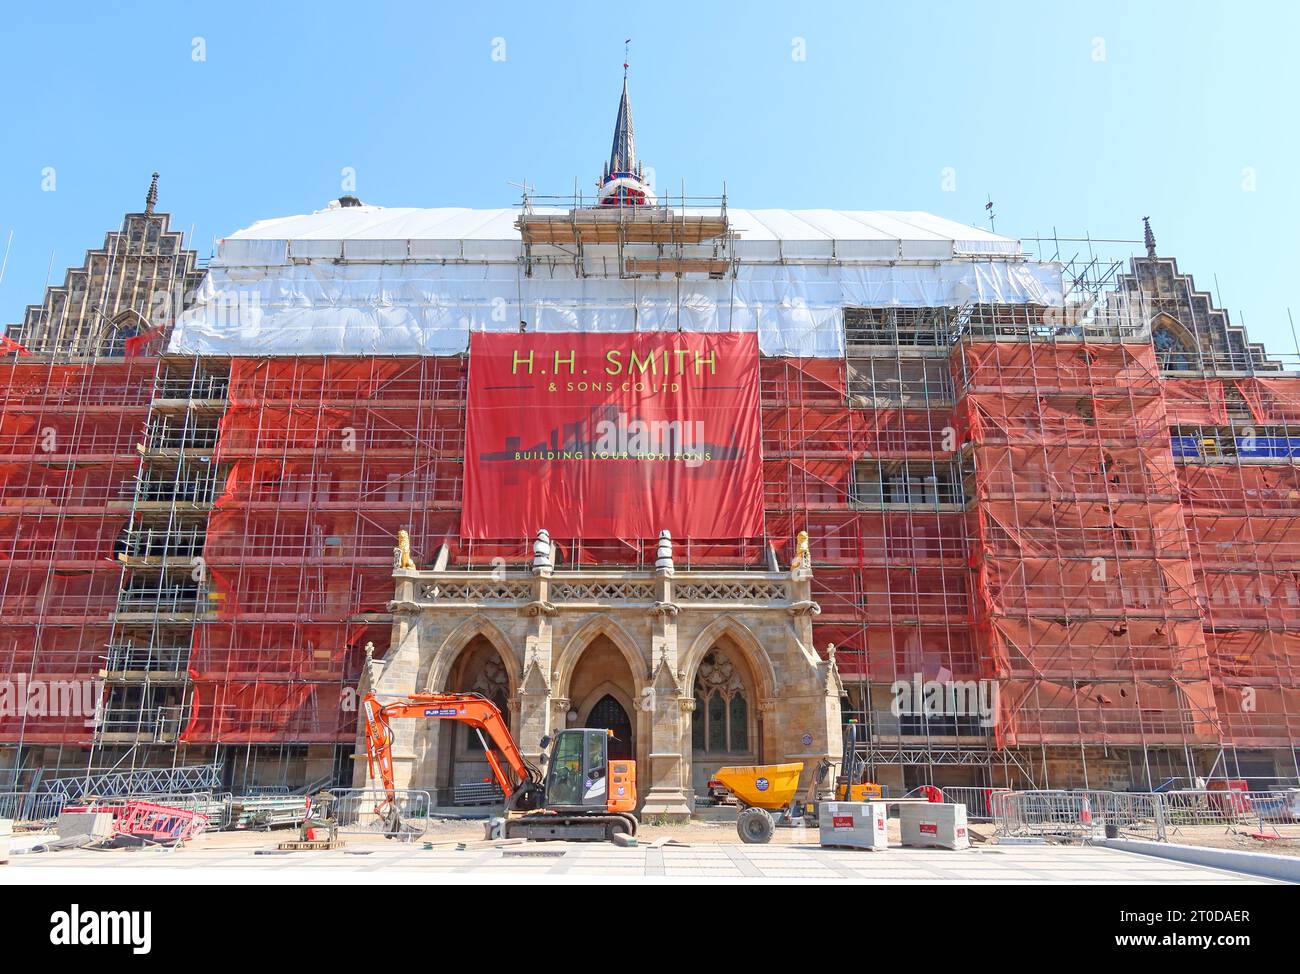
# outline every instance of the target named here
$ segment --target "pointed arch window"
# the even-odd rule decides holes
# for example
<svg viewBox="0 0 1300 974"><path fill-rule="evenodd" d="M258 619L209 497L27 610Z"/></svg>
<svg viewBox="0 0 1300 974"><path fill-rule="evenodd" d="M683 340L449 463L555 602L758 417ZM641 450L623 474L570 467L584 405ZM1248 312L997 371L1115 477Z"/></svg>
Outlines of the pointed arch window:
<svg viewBox="0 0 1300 974"><path fill-rule="evenodd" d="M1157 356L1159 368L1163 371L1183 371L1195 368L1195 357L1187 342L1166 324L1161 323L1152 328L1152 340Z"/></svg>
<svg viewBox="0 0 1300 974"><path fill-rule="evenodd" d="M486 697L509 719L509 674L497 651L493 650L481 651L480 659L474 661L476 666L469 672L468 690ZM483 754L483 745L479 735L467 726L458 725L461 730L461 753L466 756Z"/></svg>
<svg viewBox="0 0 1300 974"><path fill-rule="evenodd" d="M714 648L704 658L697 673L694 689L695 708L692 715L692 747L696 751L712 754L743 753L750 751L750 711L747 691L738 669L726 653Z"/></svg>

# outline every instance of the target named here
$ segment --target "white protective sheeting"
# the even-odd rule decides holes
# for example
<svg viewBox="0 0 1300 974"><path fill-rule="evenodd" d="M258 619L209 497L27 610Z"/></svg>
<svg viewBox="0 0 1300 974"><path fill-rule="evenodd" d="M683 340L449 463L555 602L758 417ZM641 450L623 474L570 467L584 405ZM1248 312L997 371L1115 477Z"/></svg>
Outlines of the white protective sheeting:
<svg viewBox="0 0 1300 974"><path fill-rule="evenodd" d="M727 212L739 237L737 276L723 279L578 277L571 263L535 267L533 277L523 275L516 210L398 209L364 206L260 222L224 241L201 287L196 304L177 321L171 351L223 355L455 354L466 351L471 330L516 331L522 319L532 331L758 331L761 351L770 355L833 356L843 354L843 306L960 306L971 302L1061 304L1060 266L1024 260L1016 241L926 214L764 210Z"/></svg>

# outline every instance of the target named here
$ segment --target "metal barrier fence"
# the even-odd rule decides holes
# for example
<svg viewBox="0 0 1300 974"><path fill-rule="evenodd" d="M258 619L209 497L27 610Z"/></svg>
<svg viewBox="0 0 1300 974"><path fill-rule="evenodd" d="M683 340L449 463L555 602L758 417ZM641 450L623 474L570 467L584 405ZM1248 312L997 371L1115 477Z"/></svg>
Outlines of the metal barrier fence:
<svg viewBox="0 0 1300 974"><path fill-rule="evenodd" d="M17 824L24 827L41 827L53 824L68 801L67 795L57 793L25 791L27 792L0 792L0 818L13 820Z"/></svg>
<svg viewBox="0 0 1300 974"><path fill-rule="evenodd" d="M995 819L993 808L998 796L1009 793L1010 789L961 786L955 787L944 786L939 789L945 803L966 805L968 822L991 822Z"/></svg>
<svg viewBox="0 0 1300 974"><path fill-rule="evenodd" d="M1225 831L1248 827L1261 834L1300 838L1300 789L1285 789L1260 791L1206 790L1189 789L1160 793L1166 807L1166 817L1172 834L1185 833L1199 827L1210 827Z"/></svg>
<svg viewBox="0 0 1300 974"><path fill-rule="evenodd" d="M1088 790L1084 791L1047 791L993 792L989 808L998 835L1086 839L1105 835L1108 829L1119 835L1130 835L1162 842L1166 837L1165 807L1161 795L1150 793L1133 793Z"/></svg>
<svg viewBox="0 0 1300 974"><path fill-rule="evenodd" d="M355 789L329 789L335 799L330 812L338 822L340 833L381 837L386 834L386 825L376 812L376 807L385 801L386 791L377 788ZM433 807L430 792L421 790L397 790L395 794L398 814L402 823L401 838L410 841L421 838L428 831L430 811Z"/></svg>
<svg viewBox="0 0 1300 974"><path fill-rule="evenodd" d="M1195 830L1208 828L1222 832L1242 831L1263 836L1300 839L1300 788L1268 791L1186 790L1164 792L1050 791L989 792L988 807L998 835L1015 836L1049 836L1087 838L1111 832L1162 841L1193 838ZM961 789L944 789L955 794L951 800L961 801L955 793Z"/></svg>

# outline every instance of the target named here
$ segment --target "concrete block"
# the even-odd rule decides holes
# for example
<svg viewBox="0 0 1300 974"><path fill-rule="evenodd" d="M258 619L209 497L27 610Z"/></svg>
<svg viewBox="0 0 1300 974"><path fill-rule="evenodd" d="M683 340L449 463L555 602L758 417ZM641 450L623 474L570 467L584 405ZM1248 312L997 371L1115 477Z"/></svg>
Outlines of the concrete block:
<svg viewBox="0 0 1300 974"><path fill-rule="evenodd" d="M902 844L906 847L935 847L949 849L965 849L970 847L965 804L925 803L904 803L899 806Z"/></svg>
<svg viewBox="0 0 1300 974"><path fill-rule="evenodd" d="M112 814L107 812L63 812L58 817L56 829L60 838L67 838L85 836L96 839L109 838L114 834Z"/></svg>
<svg viewBox="0 0 1300 974"><path fill-rule="evenodd" d="M824 847L843 847L875 850L887 848L887 811L885 803L833 802L823 802L818 805L818 816L820 845Z"/></svg>

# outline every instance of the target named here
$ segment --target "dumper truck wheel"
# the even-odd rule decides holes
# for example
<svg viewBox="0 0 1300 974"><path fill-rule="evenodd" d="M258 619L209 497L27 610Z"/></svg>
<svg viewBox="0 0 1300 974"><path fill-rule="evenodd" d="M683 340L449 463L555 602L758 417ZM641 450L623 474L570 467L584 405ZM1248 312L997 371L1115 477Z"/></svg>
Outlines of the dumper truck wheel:
<svg viewBox="0 0 1300 974"><path fill-rule="evenodd" d="M737 830L742 842L749 844L757 844L768 843L771 839L775 828L775 824L770 814L763 809L750 807L742 811L737 818Z"/></svg>

